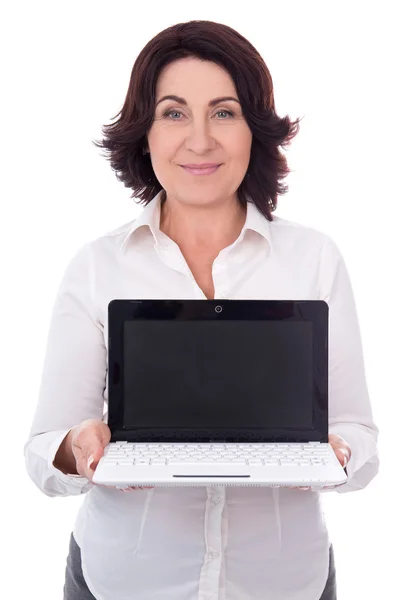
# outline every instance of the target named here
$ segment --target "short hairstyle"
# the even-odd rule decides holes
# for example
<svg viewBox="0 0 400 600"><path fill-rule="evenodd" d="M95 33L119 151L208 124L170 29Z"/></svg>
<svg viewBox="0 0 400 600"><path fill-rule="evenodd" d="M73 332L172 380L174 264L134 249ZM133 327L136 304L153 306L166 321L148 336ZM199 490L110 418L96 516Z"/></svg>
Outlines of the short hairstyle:
<svg viewBox="0 0 400 600"><path fill-rule="evenodd" d="M298 132L300 118L292 122L288 116L280 117L276 113L271 75L262 57L249 41L235 30L227 25L205 20L194 20L174 25L160 32L143 47L133 66L128 89L123 107L114 118L117 122L102 126L103 139L93 144L105 150L107 158L116 174L117 179L133 190L131 197L146 205L162 188L154 173L149 154L142 154L147 143L146 136L154 120L157 80L163 68L173 61L188 57L214 62L229 73L235 85L244 117L253 135L250 160L247 171L237 191L239 202L244 205L250 199L267 219L273 221L272 212L277 208L277 196L288 192L288 186L281 181L292 171L288 168L287 159L278 147L286 148Z"/></svg>

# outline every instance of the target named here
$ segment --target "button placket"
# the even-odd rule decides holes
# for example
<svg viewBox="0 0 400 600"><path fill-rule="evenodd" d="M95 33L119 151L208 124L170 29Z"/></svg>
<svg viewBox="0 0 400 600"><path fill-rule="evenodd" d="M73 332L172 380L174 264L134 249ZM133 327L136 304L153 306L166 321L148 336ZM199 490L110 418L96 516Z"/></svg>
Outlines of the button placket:
<svg viewBox="0 0 400 600"><path fill-rule="evenodd" d="M213 549L210 549L208 552L208 556L209 560L213 560L219 557L220 555L221 554L217 551Z"/></svg>
<svg viewBox="0 0 400 600"><path fill-rule="evenodd" d="M200 579L199 598L208 599L212 597L218 598L219 583L222 560L222 514L224 506L225 488L215 488L211 486L207 488L206 512L205 519L206 553Z"/></svg>
<svg viewBox="0 0 400 600"><path fill-rule="evenodd" d="M224 488L219 489L215 488L216 489L209 489L207 502L209 503L208 512L207 544L209 544L209 556L214 559L220 556L222 545L222 516L223 506Z"/></svg>

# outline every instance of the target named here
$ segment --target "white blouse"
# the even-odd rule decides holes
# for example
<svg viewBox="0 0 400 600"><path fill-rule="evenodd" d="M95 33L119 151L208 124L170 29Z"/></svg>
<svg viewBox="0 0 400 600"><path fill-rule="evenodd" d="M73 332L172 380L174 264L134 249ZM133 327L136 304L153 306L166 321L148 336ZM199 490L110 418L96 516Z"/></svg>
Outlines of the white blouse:
<svg viewBox="0 0 400 600"><path fill-rule="evenodd" d="M319 600L328 578L330 540L320 502L320 492L261 487L208 487L160 488L124 492L94 485L84 477L63 474L51 464L62 441L72 427L89 418L108 420L103 406L107 401L107 305L113 298L162 299L205 299L176 243L159 230L161 191L144 209L139 218L82 246L70 261L59 288L52 315L36 413L24 450L27 472L38 488L47 496L85 495L72 533L81 549L83 573L89 588L97 600L293 600ZM329 305L329 431L344 437L353 452L347 467L348 481L331 492L345 493L365 488L379 470L377 447L378 428L374 424L366 382L360 333L352 289L345 263L335 243L327 234L275 216L269 221L249 201L246 221L237 240L219 253L212 266L216 298L243 299L324 299Z"/></svg>

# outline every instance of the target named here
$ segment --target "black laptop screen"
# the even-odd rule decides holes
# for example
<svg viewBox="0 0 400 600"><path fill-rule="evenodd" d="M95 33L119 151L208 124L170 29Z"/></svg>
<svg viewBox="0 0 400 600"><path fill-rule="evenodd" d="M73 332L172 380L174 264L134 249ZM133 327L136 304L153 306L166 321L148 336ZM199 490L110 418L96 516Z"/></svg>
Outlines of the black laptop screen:
<svg viewBox="0 0 400 600"><path fill-rule="evenodd" d="M129 428L261 428L284 428L311 429L313 412L313 363L313 325L310 321L236 320L129 320L124 323L123 359L124 395L124 427Z"/></svg>

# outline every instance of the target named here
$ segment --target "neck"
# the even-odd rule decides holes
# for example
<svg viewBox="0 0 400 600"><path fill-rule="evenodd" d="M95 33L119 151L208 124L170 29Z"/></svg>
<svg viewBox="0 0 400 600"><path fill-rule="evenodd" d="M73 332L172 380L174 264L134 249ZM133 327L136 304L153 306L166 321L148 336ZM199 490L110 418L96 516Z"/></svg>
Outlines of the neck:
<svg viewBox="0 0 400 600"><path fill-rule="evenodd" d="M236 198L230 198L224 201L210 205L203 206L183 204L176 200L167 198L161 206L160 229L181 247L214 249L218 252L235 241L241 232L246 219L246 207L242 206Z"/></svg>

